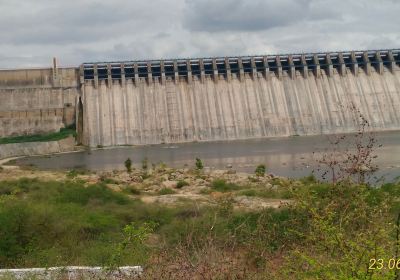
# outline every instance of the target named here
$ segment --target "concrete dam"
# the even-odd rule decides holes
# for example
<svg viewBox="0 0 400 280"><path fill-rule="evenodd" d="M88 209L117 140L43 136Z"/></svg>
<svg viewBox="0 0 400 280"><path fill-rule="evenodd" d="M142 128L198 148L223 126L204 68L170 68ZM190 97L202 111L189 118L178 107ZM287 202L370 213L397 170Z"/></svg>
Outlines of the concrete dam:
<svg viewBox="0 0 400 280"><path fill-rule="evenodd" d="M366 117L374 131L400 130L400 50L381 50L377 51L364 51L236 57L139 61L99 63L84 63L76 68L58 68L55 64L52 69L31 70L0 70L0 136L23 134L55 130L70 123L76 123L79 142L90 147L102 146L131 145L241 139L298 135L311 135L353 132L357 130L354 111L349 109L354 106Z"/></svg>

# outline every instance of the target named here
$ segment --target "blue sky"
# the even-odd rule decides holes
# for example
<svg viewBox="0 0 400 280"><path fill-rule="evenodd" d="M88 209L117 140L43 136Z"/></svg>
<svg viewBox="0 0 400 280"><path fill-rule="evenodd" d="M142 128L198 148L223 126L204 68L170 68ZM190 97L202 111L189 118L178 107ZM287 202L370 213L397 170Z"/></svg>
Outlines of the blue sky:
<svg viewBox="0 0 400 280"><path fill-rule="evenodd" d="M0 0L0 68L50 66L53 55L57 57L62 66L76 66L83 62L146 59L173 58L288 53L298 53L302 52L394 48L400 48L400 1L394 0L234 0L154 0L150 1L124 0L101 1L97 0L26 0L22 1Z"/></svg>

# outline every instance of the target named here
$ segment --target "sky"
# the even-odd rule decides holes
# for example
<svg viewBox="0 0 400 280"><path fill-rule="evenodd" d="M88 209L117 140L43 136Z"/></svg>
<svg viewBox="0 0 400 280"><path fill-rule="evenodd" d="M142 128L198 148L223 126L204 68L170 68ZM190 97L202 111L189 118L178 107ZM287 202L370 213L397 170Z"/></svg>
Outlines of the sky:
<svg viewBox="0 0 400 280"><path fill-rule="evenodd" d="M49 67L53 57L57 57L60 66L77 66L84 62L89 62L220 56L259 55L291 53L400 48L400 0L191 0L37 0L0 0L0 68Z"/></svg>

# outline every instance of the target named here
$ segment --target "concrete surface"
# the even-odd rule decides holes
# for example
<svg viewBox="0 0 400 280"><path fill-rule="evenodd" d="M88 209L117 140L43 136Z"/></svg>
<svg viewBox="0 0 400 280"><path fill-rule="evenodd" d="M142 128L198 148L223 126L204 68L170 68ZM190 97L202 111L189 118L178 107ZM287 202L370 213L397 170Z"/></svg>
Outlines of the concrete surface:
<svg viewBox="0 0 400 280"><path fill-rule="evenodd" d="M66 152L74 151L75 147L75 141L74 137L70 136L70 137L58 141L40 142L28 142L24 143L2 144L0 146L0 159L10 158L22 156L45 155L50 154Z"/></svg>
<svg viewBox="0 0 400 280"><path fill-rule="evenodd" d="M37 268L19 269L0 269L0 277L9 277L16 280L23 279L51 280L64 279L76 280L81 279L132 279L141 275L143 271L142 267L138 266L131 266L121 267L114 271L108 271L104 268L100 267L89 267L70 266L66 267Z"/></svg>
<svg viewBox="0 0 400 280"><path fill-rule="evenodd" d="M281 79L274 73L270 73L266 79L259 72L255 79L246 73L242 82L234 73L229 80L222 77L217 81L206 75L204 83L195 77L191 84L183 77L177 82L170 80L163 84L158 81L148 82L142 78L137 85L130 78L124 85L114 80L110 86L105 80L100 80L97 89L92 81L86 81L82 93L84 116L83 124L84 144L94 147L98 145L107 146L134 144L151 144L196 141L222 140L297 135L329 134L356 131L355 114L349 108L354 104L368 120L375 131L400 129L400 70L392 71L387 70L380 74L373 70L369 76L364 70L359 68L356 74L347 69L346 75L340 75L335 68L332 76L328 76L325 71L321 71L318 78L313 71L309 70L307 77L297 71L294 79L284 70Z"/></svg>

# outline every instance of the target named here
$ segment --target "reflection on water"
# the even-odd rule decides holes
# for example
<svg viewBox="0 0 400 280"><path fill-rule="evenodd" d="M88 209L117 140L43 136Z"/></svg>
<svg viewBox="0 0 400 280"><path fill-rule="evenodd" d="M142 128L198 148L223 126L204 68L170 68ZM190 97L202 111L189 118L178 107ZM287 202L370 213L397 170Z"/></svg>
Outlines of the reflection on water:
<svg viewBox="0 0 400 280"><path fill-rule="evenodd" d="M299 137L264 139L223 142L209 142L178 144L158 145L134 147L121 147L115 148L57 155L49 157L34 157L21 159L16 162L24 165L33 164L42 169L62 169L83 168L93 170L105 170L124 169L123 162L130 156L135 167L140 167L143 159L148 158L149 162L156 163L163 162L170 166L176 167L193 166L196 157L202 158L205 166L213 168L224 168L231 164L233 169L246 172L253 172L256 166L261 163L266 164L268 171L277 175L297 178L309 175L316 166L316 161L324 151L329 150L331 146L326 136L305 136ZM384 145L376 150L377 157L376 162L380 168L377 177L383 176L388 180L392 180L400 175L400 132L385 132L376 136L379 144Z"/></svg>

